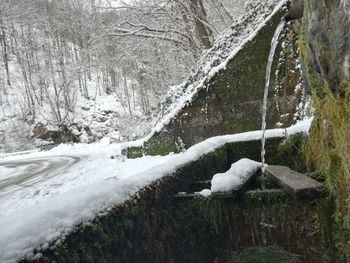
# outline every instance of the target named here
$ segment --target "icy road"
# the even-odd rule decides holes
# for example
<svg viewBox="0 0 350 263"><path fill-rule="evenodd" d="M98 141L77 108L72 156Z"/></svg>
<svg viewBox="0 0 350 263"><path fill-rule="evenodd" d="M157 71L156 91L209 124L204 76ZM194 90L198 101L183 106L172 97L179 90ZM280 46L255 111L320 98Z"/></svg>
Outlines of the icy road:
<svg viewBox="0 0 350 263"><path fill-rule="evenodd" d="M16 161L0 162L0 198L5 195L9 194L12 192L20 190L22 188L26 188L34 186L34 185L47 180L64 172L68 169L67 168L77 163L82 157L72 156L57 156L55 157L45 158L27 159Z"/></svg>

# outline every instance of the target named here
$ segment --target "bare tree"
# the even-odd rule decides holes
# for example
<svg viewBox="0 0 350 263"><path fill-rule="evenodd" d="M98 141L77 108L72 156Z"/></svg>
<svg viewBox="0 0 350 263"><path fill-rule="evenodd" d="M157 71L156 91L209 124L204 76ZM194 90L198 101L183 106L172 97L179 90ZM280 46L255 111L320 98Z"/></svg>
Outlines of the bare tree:
<svg viewBox="0 0 350 263"><path fill-rule="evenodd" d="M117 7L102 5L102 0L0 0L0 42L2 55L0 59L3 65L6 78L6 85L19 88L24 97L26 120L35 123L39 117L58 127L68 126L75 121L77 110L76 106L77 98L93 103L98 95L112 96L122 107L122 114L132 118L138 114L147 116L158 110L157 104L169 89L170 86L181 83L195 64L202 51L211 47L216 34L228 27L232 19L228 14L228 10L221 0L167 0L151 1L141 0L134 3Z"/></svg>

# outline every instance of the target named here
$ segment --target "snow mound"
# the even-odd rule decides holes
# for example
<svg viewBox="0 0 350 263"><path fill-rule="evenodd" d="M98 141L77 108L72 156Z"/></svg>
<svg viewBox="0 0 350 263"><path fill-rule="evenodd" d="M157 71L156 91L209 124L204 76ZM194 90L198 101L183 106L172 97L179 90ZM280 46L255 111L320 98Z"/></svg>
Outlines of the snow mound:
<svg viewBox="0 0 350 263"><path fill-rule="evenodd" d="M211 181L211 193L220 192L229 192L237 189L250 177L254 174L260 169L262 164L259 162L253 161L249 159L242 159L234 163L233 163L231 167L227 172L214 175Z"/></svg>

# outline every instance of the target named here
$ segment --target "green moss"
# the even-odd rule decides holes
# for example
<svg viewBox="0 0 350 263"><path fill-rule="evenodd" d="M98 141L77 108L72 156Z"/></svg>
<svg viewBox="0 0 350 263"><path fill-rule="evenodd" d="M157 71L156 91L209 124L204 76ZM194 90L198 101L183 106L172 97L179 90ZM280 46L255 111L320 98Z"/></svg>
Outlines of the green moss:
<svg viewBox="0 0 350 263"><path fill-rule="evenodd" d="M143 156L144 156L144 151L143 147L129 147L127 148L122 150L122 154L126 156L131 159L140 158Z"/></svg>
<svg viewBox="0 0 350 263"><path fill-rule="evenodd" d="M170 152L174 152L177 153L178 151L176 144L177 143L176 139L171 133L166 130L163 131L155 134L149 141L145 142L144 149L145 153L148 155L166 155L170 153Z"/></svg>
<svg viewBox="0 0 350 263"><path fill-rule="evenodd" d="M314 120L307 146L308 160L310 166L316 166L329 175L329 185L342 183L342 187L329 188L332 190L335 189L337 195L345 201L349 198L350 182L350 165L348 161L350 158L349 143L350 115L349 106L346 99L339 99L324 85L323 92L324 96L321 98L318 96L314 96L314 105L316 106L317 114Z"/></svg>
<svg viewBox="0 0 350 263"><path fill-rule="evenodd" d="M338 91L339 97L344 99L346 104L350 104L350 81L347 79L343 79L340 84L339 86L339 90Z"/></svg>
<svg viewBox="0 0 350 263"><path fill-rule="evenodd" d="M145 142L143 146L137 147L130 147L123 149L122 154L130 158L139 158L145 155L154 155L152 156L161 155L166 155L172 152L177 153L182 150L181 146L181 139L178 138L177 140L167 131L163 131L155 134L150 140Z"/></svg>
<svg viewBox="0 0 350 263"><path fill-rule="evenodd" d="M350 201L349 203L350 191L350 133L349 135L350 126L349 81L345 80L342 81L337 93L331 92L326 82L320 85L316 77L309 75L310 84L317 85L317 88L313 100L316 109L316 113L307 142L306 148L307 162L310 169L316 169L322 171L326 178L326 185L331 195L336 196L337 200L337 208L334 217L341 219L341 227L347 231L340 231L343 237L341 243L337 237L343 252L350 256L350 248L348 243L350 230L349 225L346 220L350 215ZM336 237L339 234L335 233Z"/></svg>
<svg viewBox="0 0 350 263"><path fill-rule="evenodd" d="M318 211L316 219L316 223L321 233L322 240L321 240L325 248L324 259L325 262L332 262L343 263L347 262L345 255L343 253L339 253L340 248L339 246L343 241L343 229L341 226L341 218L339 218L339 214L337 212L337 208L336 201L332 198L322 202L318 201L317 206Z"/></svg>
<svg viewBox="0 0 350 263"><path fill-rule="evenodd" d="M233 255L229 262L236 263L295 263L300 262L298 259L298 255L294 255L289 252L282 249L276 246L277 247L255 247L249 248L241 252L242 253L237 253Z"/></svg>
<svg viewBox="0 0 350 263"><path fill-rule="evenodd" d="M245 205L253 207L268 205L271 205L277 208L277 207L282 208L286 206L287 201L290 197L285 193L283 192L269 193L264 194L257 192L253 194L248 192L244 196L244 201Z"/></svg>
<svg viewBox="0 0 350 263"><path fill-rule="evenodd" d="M302 172L306 172L307 170L305 155L304 149L305 147L306 136L302 134L297 134L287 139L282 143L278 146L277 151L275 156L276 160L276 163L282 164L287 166L294 170Z"/></svg>
<svg viewBox="0 0 350 263"><path fill-rule="evenodd" d="M307 166L312 170L319 170L326 176L326 185L331 196L335 198L336 204L333 214L333 222L338 225L332 228L334 239L343 252L350 258L350 227L348 223L350 216L350 138L350 83L349 79L342 79L339 83L337 64L333 60L335 56L332 52L328 43L315 43L313 48L318 49L312 51L310 46L305 40L306 33L304 31L300 43L301 49L307 71L307 76L309 84L313 92L313 105L315 109L315 116L306 146ZM310 9L308 1L306 1L306 10ZM317 62L313 56L316 51L317 57ZM329 79L327 76L333 76Z"/></svg>

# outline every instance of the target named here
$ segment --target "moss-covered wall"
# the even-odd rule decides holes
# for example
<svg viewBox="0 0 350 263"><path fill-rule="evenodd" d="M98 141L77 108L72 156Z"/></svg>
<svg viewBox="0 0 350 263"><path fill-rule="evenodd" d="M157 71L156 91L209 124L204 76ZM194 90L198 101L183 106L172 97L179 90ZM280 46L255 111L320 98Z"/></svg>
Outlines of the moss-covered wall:
<svg viewBox="0 0 350 263"><path fill-rule="evenodd" d="M208 138L220 135L256 130L261 128L262 103L265 81L265 73L272 36L285 11L280 11L262 28L258 34L239 51L235 57L228 62L227 66L206 83L193 100L190 105L186 106L161 132L156 134L144 145L143 153L153 155L159 154L163 155L181 150L181 146L187 148ZM296 107L299 102L294 93L294 89L301 77L300 71L296 66L296 60L298 53L295 48L296 38L291 29L284 36L282 41L288 41L288 45L283 48L279 44L273 66L272 81L270 88L267 120L269 128L274 127L277 122L281 121L281 114L285 117L288 112L292 117ZM139 156L142 149L132 149L128 152L130 157ZM290 124L291 118L282 120L285 125ZM275 74L277 68L279 73L276 78ZM293 71L288 70L293 67Z"/></svg>
<svg viewBox="0 0 350 263"><path fill-rule="evenodd" d="M313 97L313 103L316 113L307 147L307 153L310 166L323 171L327 176L328 188L336 196L337 204L337 211L334 216L346 231L342 231L343 240L342 247L350 258L350 164L350 64L350 11L346 1L332 0L305 0L305 6L303 26L303 39L300 44L307 70L309 84L312 89Z"/></svg>
<svg viewBox="0 0 350 263"><path fill-rule="evenodd" d="M298 254L300 258L306 262L321 262L322 255L314 251L322 251L321 232L315 222L317 215L317 205L310 203L296 202L287 198L272 197L267 200L252 196L245 196L240 203L235 203L231 200L210 200L197 199L184 201L174 199L173 195L181 191L186 191L190 183L199 180L209 179L213 174L227 170L231 163L243 157L248 157L256 160L261 157L258 150L261 141L253 141L246 143L234 143L225 145L214 152L210 153L178 170L174 174L164 178L143 189L128 201L99 216L88 224L77 226L74 231L57 245L53 242L51 247L44 251L40 251L44 256L33 262L155 262L227 262L232 257L231 252L253 246L278 246L290 252ZM279 159L275 153L286 154L280 145L282 139L272 139L267 142L267 162L274 161L278 164L284 164L286 158ZM293 148L302 137L294 137L293 142L283 143L284 147ZM299 151L290 156L296 161ZM271 255L267 254L267 258L271 259Z"/></svg>

